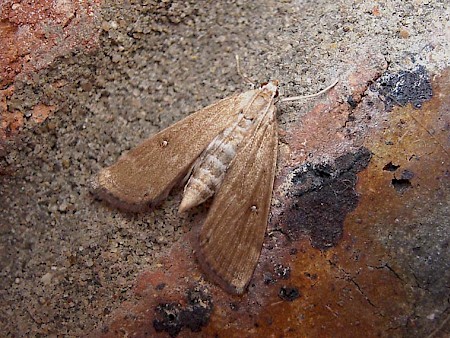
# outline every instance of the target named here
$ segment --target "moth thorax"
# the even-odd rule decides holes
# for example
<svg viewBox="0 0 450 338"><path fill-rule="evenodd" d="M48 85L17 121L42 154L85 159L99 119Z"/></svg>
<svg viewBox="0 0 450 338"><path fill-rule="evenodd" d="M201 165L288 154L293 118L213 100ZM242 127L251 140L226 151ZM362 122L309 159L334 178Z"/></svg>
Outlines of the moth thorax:
<svg viewBox="0 0 450 338"><path fill-rule="evenodd" d="M238 147L251 125L251 121L241 118L232 126L226 129L215 138L205 150L194 165L191 175L185 187L183 198L178 211L182 212L202 203L215 194L215 193L222 182L226 171L237 152Z"/></svg>
<svg viewBox="0 0 450 338"><path fill-rule="evenodd" d="M278 90L278 81L276 80L272 80L274 81L271 81L262 85L261 88L266 90L272 93L276 96L276 94Z"/></svg>
<svg viewBox="0 0 450 338"><path fill-rule="evenodd" d="M276 83L272 82L269 82L262 87L265 88L266 88L271 91L274 92L276 91L278 87Z"/></svg>

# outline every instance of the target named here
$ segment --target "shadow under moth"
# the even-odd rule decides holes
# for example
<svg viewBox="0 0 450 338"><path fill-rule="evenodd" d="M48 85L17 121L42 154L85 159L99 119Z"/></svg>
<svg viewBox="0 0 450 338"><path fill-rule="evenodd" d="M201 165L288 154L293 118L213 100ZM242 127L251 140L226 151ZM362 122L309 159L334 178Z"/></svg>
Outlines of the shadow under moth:
<svg viewBox="0 0 450 338"><path fill-rule="evenodd" d="M116 163L100 171L93 183L94 193L101 198L118 207L130 211L140 211L154 207L164 200L175 185L185 183L183 197L178 212L183 212L213 197L211 206L199 233L196 255L204 272L225 290L234 294L244 293L255 269L262 247L268 219L276 167L278 142L275 103L278 92L278 81L271 81L256 89L230 96L200 110L154 135L120 157ZM319 95L335 85L337 81L329 87L310 97ZM302 99L306 97L286 98L282 101Z"/></svg>

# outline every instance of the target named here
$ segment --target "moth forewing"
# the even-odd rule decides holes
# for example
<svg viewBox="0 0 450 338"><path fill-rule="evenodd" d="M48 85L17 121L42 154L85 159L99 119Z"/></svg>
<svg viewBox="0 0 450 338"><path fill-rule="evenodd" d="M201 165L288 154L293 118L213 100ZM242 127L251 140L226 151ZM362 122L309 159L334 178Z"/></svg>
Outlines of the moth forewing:
<svg viewBox="0 0 450 338"><path fill-rule="evenodd" d="M248 101L254 91L250 91L242 94L230 96L194 113L148 139L122 156L115 164L102 170L92 182L94 193L101 198L118 207L130 211L139 211L156 205L166 198L169 192L186 174L194 162L215 136L234 121L237 114L248 105Z"/></svg>
<svg viewBox="0 0 450 338"><path fill-rule="evenodd" d="M200 263L206 273L223 288L229 292L241 295L245 290L252 276L260 254L268 219L276 165L278 139L273 96L266 102L265 109L259 108L258 114L264 114L262 118L250 136L245 139L239 151L229 167L219 190L216 194L206 219L200 231L197 255Z"/></svg>

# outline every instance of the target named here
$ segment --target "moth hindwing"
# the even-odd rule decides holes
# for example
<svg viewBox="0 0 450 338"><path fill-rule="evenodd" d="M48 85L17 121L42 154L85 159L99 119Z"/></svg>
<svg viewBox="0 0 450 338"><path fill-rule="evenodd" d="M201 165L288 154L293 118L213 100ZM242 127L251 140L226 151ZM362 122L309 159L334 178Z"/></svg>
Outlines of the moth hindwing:
<svg viewBox="0 0 450 338"><path fill-rule="evenodd" d="M94 181L94 192L101 198L120 208L131 211L139 211L155 206L166 198L171 189L188 176L180 211L187 210L213 196L213 202L200 232L197 251L199 261L205 272L222 287L229 292L239 294L244 292L251 278L259 257L267 223L273 186L277 153L277 131L274 100L277 92L277 82L274 81L254 90L231 96L200 110L148 139L121 157L116 163L100 172Z"/></svg>

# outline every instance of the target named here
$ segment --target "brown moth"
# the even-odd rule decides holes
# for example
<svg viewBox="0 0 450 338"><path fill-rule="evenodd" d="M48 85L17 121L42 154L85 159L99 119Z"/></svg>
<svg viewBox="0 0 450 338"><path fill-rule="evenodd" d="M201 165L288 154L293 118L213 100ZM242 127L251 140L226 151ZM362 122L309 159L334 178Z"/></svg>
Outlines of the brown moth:
<svg viewBox="0 0 450 338"><path fill-rule="evenodd" d="M94 180L94 191L101 198L120 208L131 211L141 211L155 206L165 199L174 186L187 180L179 210L183 212L214 197L206 219L200 231L197 252L198 261L209 277L230 293L242 294L249 283L259 258L266 229L270 206L276 166L278 144L275 99L278 94L278 81L271 81L256 89L230 96L196 112L153 136L125 154L113 165L102 170ZM315 95L319 95L336 84L337 82ZM285 101L306 97L285 99Z"/></svg>

